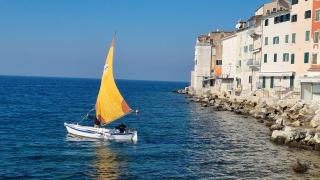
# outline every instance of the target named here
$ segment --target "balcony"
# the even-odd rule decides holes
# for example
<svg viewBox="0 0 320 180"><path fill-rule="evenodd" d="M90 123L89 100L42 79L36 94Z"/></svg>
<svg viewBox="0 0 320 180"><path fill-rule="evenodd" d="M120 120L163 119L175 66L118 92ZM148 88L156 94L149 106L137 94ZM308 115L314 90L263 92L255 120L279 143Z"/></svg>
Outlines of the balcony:
<svg viewBox="0 0 320 180"><path fill-rule="evenodd" d="M247 62L247 66L248 66L254 70L256 70L254 69L258 70L260 66L260 60L249 59Z"/></svg>
<svg viewBox="0 0 320 180"><path fill-rule="evenodd" d="M196 46L211 46L210 42L198 42L197 41Z"/></svg>

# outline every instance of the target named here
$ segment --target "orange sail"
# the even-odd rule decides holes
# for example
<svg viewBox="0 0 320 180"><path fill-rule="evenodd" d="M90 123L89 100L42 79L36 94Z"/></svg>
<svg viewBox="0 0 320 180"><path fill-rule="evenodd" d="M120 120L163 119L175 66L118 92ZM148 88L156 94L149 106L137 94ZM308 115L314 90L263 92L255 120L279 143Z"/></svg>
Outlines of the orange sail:
<svg viewBox="0 0 320 180"><path fill-rule="evenodd" d="M122 117L126 115L132 111L122 96L117 87L114 79L113 70L113 61L114 47L116 35L115 35L112 41L111 47L110 47L109 51L104 68L100 87L99 92L96 103L96 116L99 121L103 124L107 124Z"/></svg>

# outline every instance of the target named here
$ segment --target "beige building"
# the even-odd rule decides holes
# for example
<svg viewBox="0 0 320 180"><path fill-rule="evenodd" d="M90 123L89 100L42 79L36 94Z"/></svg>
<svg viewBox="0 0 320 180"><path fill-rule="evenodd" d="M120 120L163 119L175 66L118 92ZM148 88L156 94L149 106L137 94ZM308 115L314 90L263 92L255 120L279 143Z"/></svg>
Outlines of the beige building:
<svg viewBox="0 0 320 180"><path fill-rule="evenodd" d="M311 50L310 42L311 18L312 0L308 1L299 1L299 3L293 5L289 4L291 8L287 10L285 9L280 9L264 16L262 25L263 29L263 35L262 39L263 41L262 54L260 78L262 88L266 90L267 94L278 96L280 97L291 91L300 91L300 81L307 71L310 66L310 48Z"/></svg>
<svg viewBox="0 0 320 180"><path fill-rule="evenodd" d="M202 35L197 38L195 49L195 58L194 60L195 64L194 69L191 73L191 84L190 88L196 93L200 93L208 90L214 87L217 82L215 81L221 76L222 54L222 39L227 36L233 34L233 32L223 32L216 30L218 31L208 33L207 35Z"/></svg>
<svg viewBox="0 0 320 180"><path fill-rule="evenodd" d="M260 64L261 54L261 32L262 34L261 25L261 15L255 15L247 21L243 22L239 22L236 27L237 29L237 50L236 73L236 80L235 78L236 83L235 88L236 94L247 94L257 89L258 88Z"/></svg>

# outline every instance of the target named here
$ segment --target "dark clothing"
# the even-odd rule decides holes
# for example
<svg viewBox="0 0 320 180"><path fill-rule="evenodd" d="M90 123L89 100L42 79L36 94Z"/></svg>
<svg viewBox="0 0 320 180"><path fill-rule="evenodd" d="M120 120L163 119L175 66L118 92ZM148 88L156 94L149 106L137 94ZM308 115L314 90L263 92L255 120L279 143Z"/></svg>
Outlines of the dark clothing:
<svg viewBox="0 0 320 180"><path fill-rule="evenodd" d="M87 118L93 120L94 124L95 125L100 126L101 124L101 122L95 117L97 116L90 115L86 116L89 117Z"/></svg>
<svg viewBox="0 0 320 180"><path fill-rule="evenodd" d="M122 123L114 128L117 129L121 132L119 133L124 133L126 129L126 125Z"/></svg>

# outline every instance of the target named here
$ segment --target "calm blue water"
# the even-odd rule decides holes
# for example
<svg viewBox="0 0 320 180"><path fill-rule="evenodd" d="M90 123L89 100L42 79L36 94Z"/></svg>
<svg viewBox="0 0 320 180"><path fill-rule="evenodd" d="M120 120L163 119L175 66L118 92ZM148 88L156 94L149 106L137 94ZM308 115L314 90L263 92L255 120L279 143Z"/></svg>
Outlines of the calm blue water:
<svg viewBox="0 0 320 180"><path fill-rule="evenodd" d="M269 142L268 130L261 124L257 123L255 119L242 117L229 112L214 112L209 108L203 109L198 104L188 103L184 96L171 93L172 89L181 88L187 85L186 83L153 82L141 81L119 81L118 85L126 99L133 109L139 109L141 112L139 116L132 114L109 126L114 126L122 121L138 130L139 140L137 144L99 141L71 138L67 136L63 123L80 121L82 115L94 106L99 84L99 80L83 79L13 77L0 76L0 178L29 178L38 179L49 178L58 179L62 178L73 179L194 179L207 178L211 179L262 178L293 178L320 177L320 158L319 153L292 149L282 146L276 146ZM290 165L297 157L309 163L311 168L307 174L297 176L290 170Z"/></svg>

